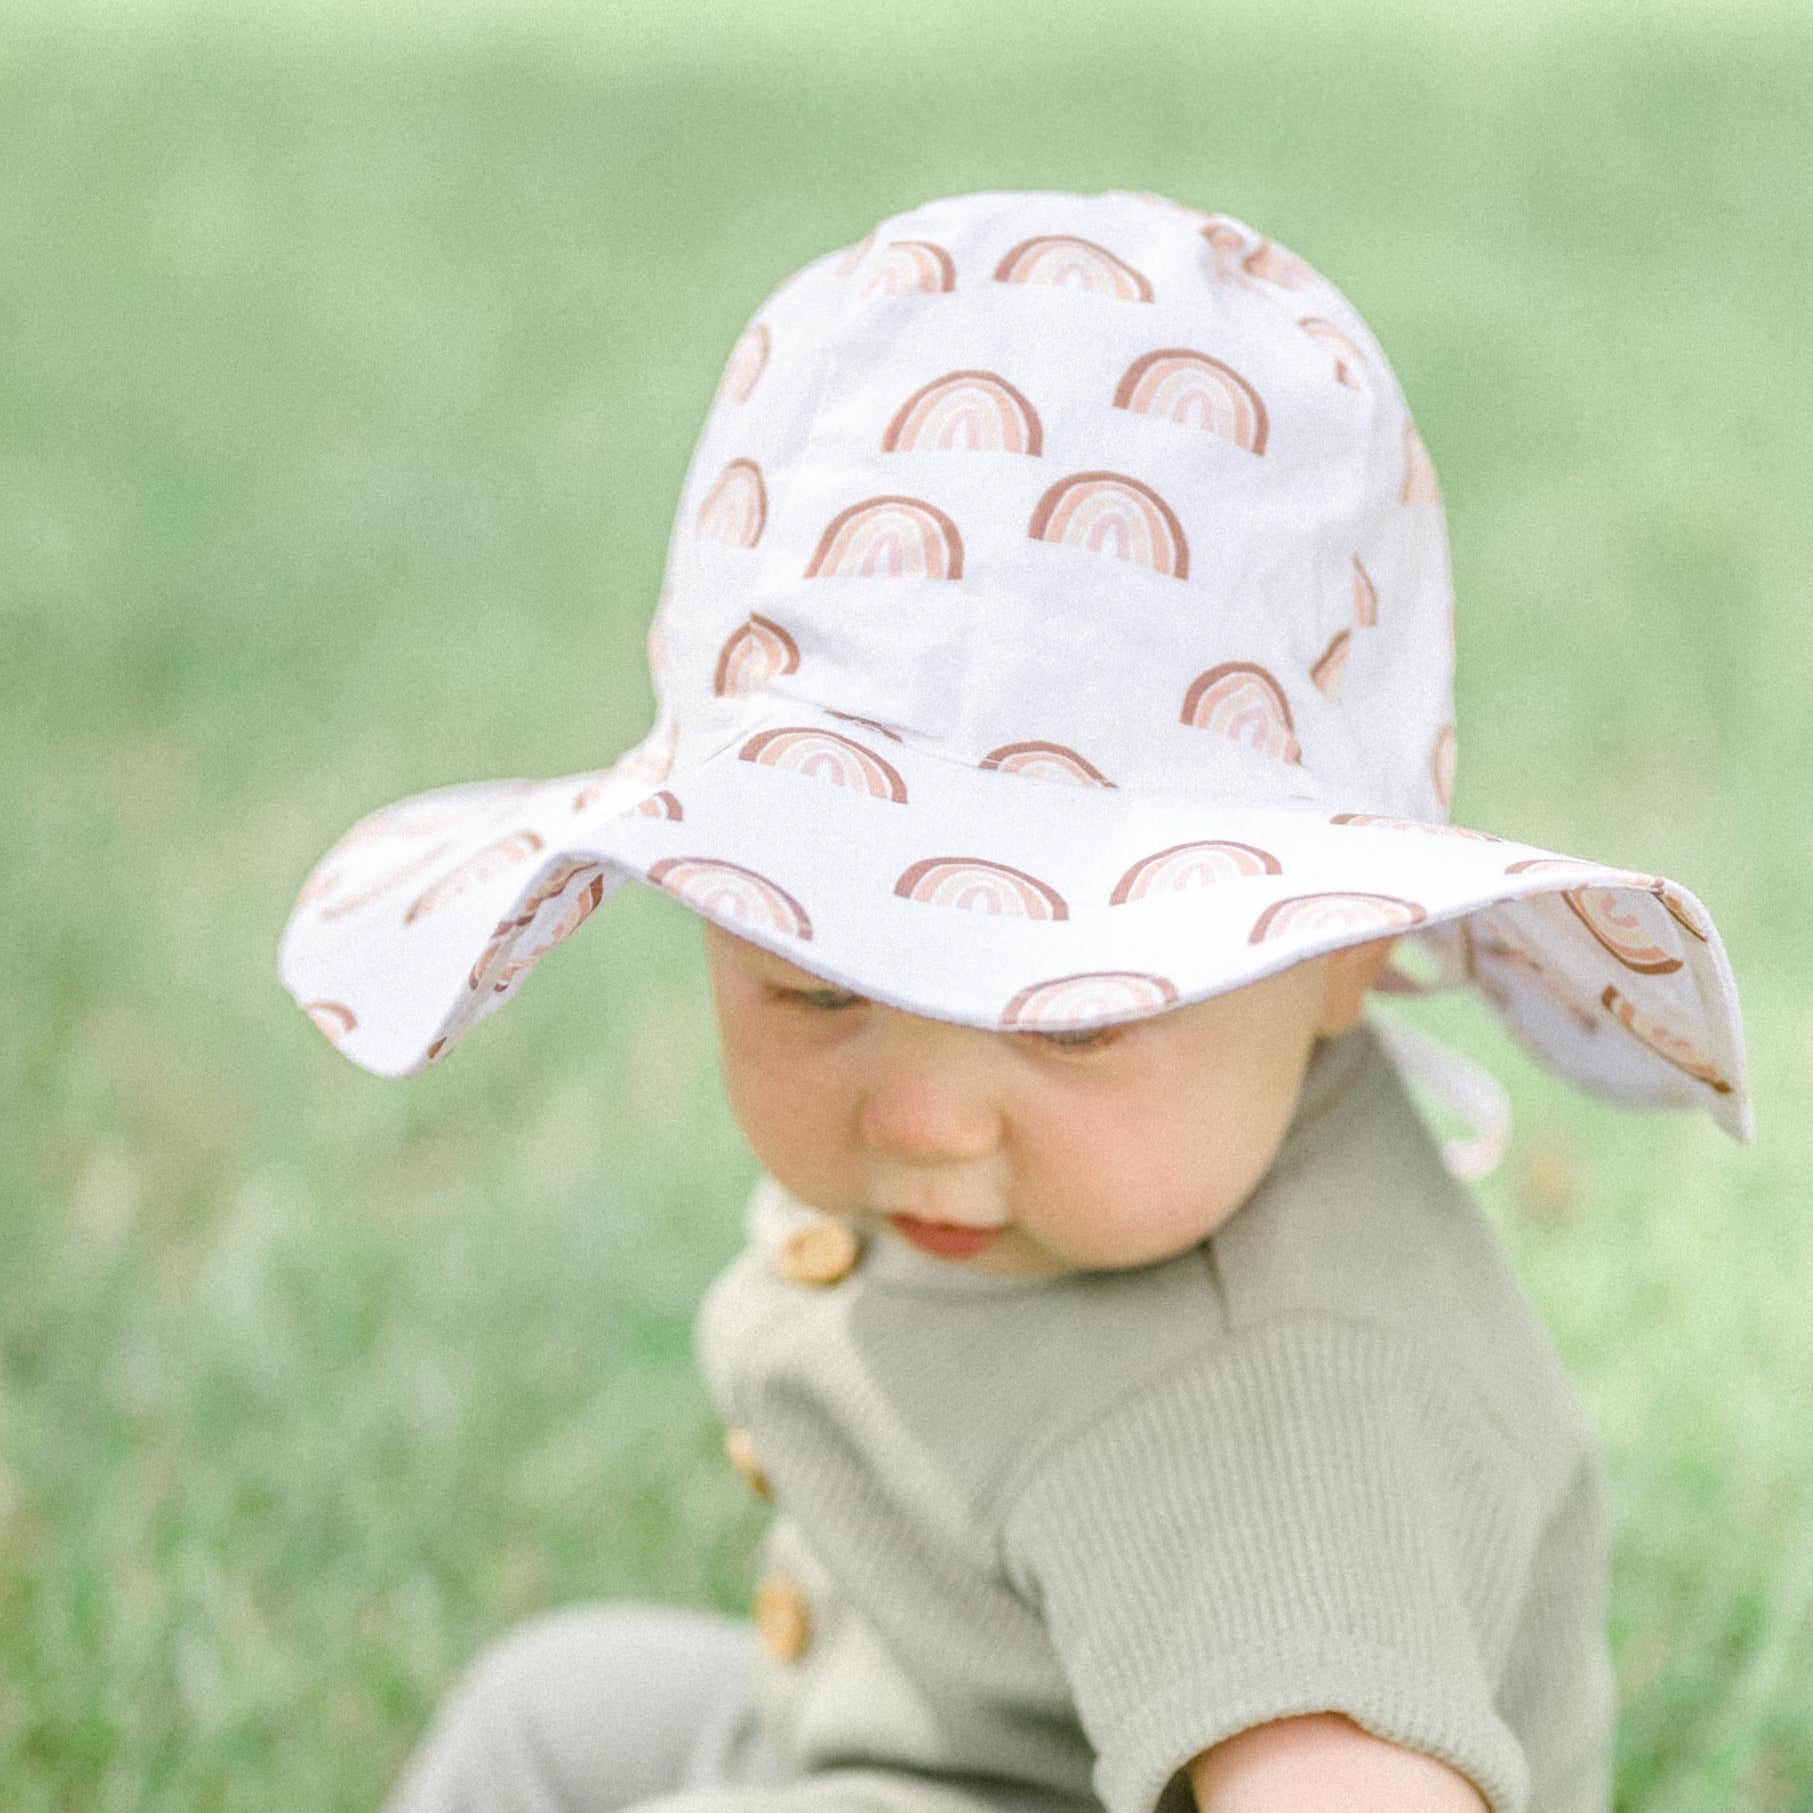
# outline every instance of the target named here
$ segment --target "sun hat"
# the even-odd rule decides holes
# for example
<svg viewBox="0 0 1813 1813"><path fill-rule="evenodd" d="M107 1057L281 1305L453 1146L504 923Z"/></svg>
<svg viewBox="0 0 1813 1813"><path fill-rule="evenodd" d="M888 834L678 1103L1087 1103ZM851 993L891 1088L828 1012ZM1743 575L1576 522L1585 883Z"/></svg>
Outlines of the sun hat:
<svg viewBox="0 0 1813 1813"><path fill-rule="evenodd" d="M308 878L282 940L282 980L330 1039L367 1070L404 1075L440 1058L622 883L634 877L842 987L919 1014L991 1029L1054 1030L1116 1023L1208 997L1337 947L1394 934L1424 979L1396 987L1475 987L1539 1058L1579 1086L1628 1105L1700 1105L1738 1139L1753 1137L1735 981L1710 914L1678 883L1448 823L1455 768L1452 594L1444 513L1433 467L1385 354L1346 297L1298 257L1237 219L1142 194L965 194L899 213L780 284L736 341L684 482L648 651L658 704L650 732L611 766L572 776L455 786L390 805L356 824Z"/></svg>

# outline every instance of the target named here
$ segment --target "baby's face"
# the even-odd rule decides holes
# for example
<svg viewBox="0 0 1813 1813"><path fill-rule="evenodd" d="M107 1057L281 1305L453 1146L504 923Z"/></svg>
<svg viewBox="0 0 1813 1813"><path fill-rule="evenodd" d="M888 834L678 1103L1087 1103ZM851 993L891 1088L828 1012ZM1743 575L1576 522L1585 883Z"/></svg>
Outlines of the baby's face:
<svg viewBox="0 0 1813 1813"><path fill-rule="evenodd" d="M1177 1255L1207 1237L1240 1206L1270 1165L1289 1125L1316 1039L1351 1027L1390 948L1389 940L1318 958L1211 999L1099 1032L1045 1034L985 1031L916 1016L846 992L704 921L728 1097L743 1133L766 1172L802 1203L974 1269L1017 1275L1137 1266Z"/></svg>

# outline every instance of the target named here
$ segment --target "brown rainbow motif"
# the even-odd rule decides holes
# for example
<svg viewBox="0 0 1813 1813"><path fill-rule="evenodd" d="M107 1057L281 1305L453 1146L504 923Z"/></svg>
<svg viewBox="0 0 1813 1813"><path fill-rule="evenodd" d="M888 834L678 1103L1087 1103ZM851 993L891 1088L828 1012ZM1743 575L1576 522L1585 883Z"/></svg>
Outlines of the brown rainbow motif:
<svg viewBox="0 0 1813 1813"><path fill-rule="evenodd" d="M1437 504L1441 501L1438 481L1426 447L1412 421L1407 416L1403 422L1404 475L1400 491L1400 502L1407 504Z"/></svg>
<svg viewBox="0 0 1813 1813"><path fill-rule="evenodd" d="M730 862L702 857L666 858L649 870L649 881L669 891L693 909L714 920L737 922L804 940L812 939L812 926L806 911L794 897L761 874Z"/></svg>
<svg viewBox="0 0 1813 1813"><path fill-rule="evenodd" d="M769 357L771 343L769 329L759 320L747 326L736 342L720 382L720 395L735 404L745 403L763 373Z"/></svg>
<svg viewBox="0 0 1813 1813"><path fill-rule="evenodd" d="M1720 1075L1709 1056L1691 1040L1670 1030L1638 1009L1613 986L1607 985L1600 998L1602 1005L1611 1013L1618 1024L1661 1058L1721 1094L1732 1093L1732 1084Z"/></svg>
<svg viewBox="0 0 1813 1813"><path fill-rule="evenodd" d="M978 763L979 768L1047 781L1113 789L1115 784L1074 749L1050 741L1026 741L1002 746L989 753Z"/></svg>
<svg viewBox="0 0 1813 1813"><path fill-rule="evenodd" d="M1354 627L1370 627L1378 622L1378 597L1376 585L1356 555L1352 562L1354 569Z"/></svg>
<svg viewBox="0 0 1813 1813"><path fill-rule="evenodd" d="M1318 690L1331 699L1339 700L1341 684L1350 651L1351 633L1343 628L1333 638L1311 669L1311 677Z"/></svg>
<svg viewBox="0 0 1813 1813"><path fill-rule="evenodd" d="M765 487L759 466L753 460L739 458L729 462L701 504L696 520L699 536L739 548L753 548L758 544L766 522L767 504Z"/></svg>
<svg viewBox="0 0 1813 1813"><path fill-rule="evenodd" d="M499 922L468 976L469 991L504 993L545 953L580 927L606 896L603 868L588 859L570 860L553 872L529 895L513 918ZM539 935L531 931L540 920Z"/></svg>
<svg viewBox="0 0 1813 1813"><path fill-rule="evenodd" d="M883 451L985 451L1039 455L1042 450L1042 428L1038 414L1025 395L997 374L980 370L959 370L947 374L918 389L902 404L887 427L881 445Z"/></svg>
<svg viewBox="0 0 1813 1813"><path fill-rule="evenodd" d="M1653 894L1601 887L1562 890L1561 897L1599 943L1625 967L1642 974L1670 974L1684 966L1673 920Z"/></svg>
<svg viewBox="0 0 1813 1813"><path fill-rule="evenodd" d="M1447 810L1451 805L1456 774L1457 756L1457 742L1453 724L1444 724L1439 731L1431 753L1431 778L1437 798L1443 809Z"/></svg>
<svg viewBox="0 0 1813 1813"><path fill-rule="evenodd" d="M1700 943L1710 943L1710 928L1694 911L1675 888L1658 880L1654 890L1664 906L1677 923Z"/></svg>
<svg viewBox="0 0 1813 1813"><path fill-rule="evenodd" d="M939 293L953 291L955 278L954 265L948 250L928 241L896 241L882 249L861 291L863 297L909 293Z"/></svg>
<svg viewBox="0 0 1813 1813"><path fill-rule="evenodd" d="M899 496L882 496L862 501L843 510L827 525L804 575L809 578L826 577L959 579L962 575L963 545L958 527L945 512L922 500Z"/></svg>
<svg viewBox="0 0 1813 1813"><path fill-rule="evenodd" d="M1211 215L1200 229L1201 237L1210 245L1213 267L1218 278L1234 277L1242 274L1242 262L1252 245L1250 236L1225 216Z"/></svg>
<svg viewBox="0 0 1813 1813"><path fill-rule="evenodd" d="M789 632L776 622L755 613L725 641L717 663L713 688L715 696L744 696L756 692L774 678L797 671L800 663L799 647Z"/></svg>
<svg viewBox="0 0 1813 1813"><path fill-rule="evenodd" d="M1092 294L1127 301L1152 302L1153 292L1147 277L1095 242L1072 236L1039 236L1022 242L1004 256L993 274L998 281L1058 287L1075 287Z"/></svg>
<svg viewBox="0 0 1813 1813"><path fill-rule="evenodd" d="M1293 764L1301 760L1287 697L1278 683L1263 667L1245 661L1220 664L1196 678L1187 692L1180 720L1186 725L1226 736L1259 752Z"/></svg>
<svg viewBox="0 0 1813 1813"><path fill-rule="evenodd" d="M741 760L827 781L874 798L905 804L908 791L898 770L854 740L827 731L804 727L783 727L761 732L745 743L738 753Z"/></svg>
<svg viewBox="0 0 1813 1813"><path fill-rule="evenodd" d="M412 924L427 916L437 908L467 892L473 886L481 885L543 849L543 840L535 831L525 829L510 834L491 843L453 870L416 898L404 913L404 924Z"/></svg>
<svg viewBox="0 0 1813 1813"><path fill-rule="evenodd" d="M664 789L652 794L641 801L635 809L637 815L676 822L684 821L683 804L673 792Z"/></svg>
<svg viewBox="0 0 1813 1813"><path fill-rule="evenodd" d="M305 1004L303 1011L330 1042L337 1044L357 1027L358 1021L352 1009L339 1002L324 1000Z"/></svg>
<svg viewBox="0 0 1813 1813"><path fill-rule="evenodd" d="M978 858L948 856L925 859L910 866L898 879L893 890L898 897L922 903L1033 921L1054 921L1068 919L1067 903L1046 883L1014 867Z"/></svg>
<svg viewBox="0 0 1813 1813"><path fill-rule="evenodd" d="M1502 838L1489 833L1440 821L1430 821L1360 813L1342 813L1330 816L1329 824L1416 832L1477 841L1504 842Z"/></svg>
<svg viewBox="0 0 1813 1813"><path fill-rule="evenodd" d="M1365 395L1368 389L1364 356L1354 342L1332 323L1319 317L1305 317L1299 322L1304 331L1323 346L1332 360L1337 381L1346 387Z"/></svg>
<svg viewBox="0 0 1813 1813"><path fill-rule="evenodd" d="M445 840L396 867L386 871L377 879L350 896L330 900L319 908L319 918L324 921L332 921L356 912L428 869L448 852L451 843Z"/></svg>
<svg viewBox="0 0 1813 1813"><path fill-rule="evenodd" d="M1361 892L1324 892L1286 898L1268 906L1249 933L1249 943L1255 944L1290 937L1309 942L1324 936L1367 932L1385 934L1401 932L1423 921L1427 915L1422 905L1400 898Z"/></svg>
<svg viewBox="0 0 1813 1813"><path fill-rule="evenodd" d="M1265 238L1242 262L1243 269L1251 276L1286 289L1299 290L1311 287L1323 281L1315 270L1297 255L1273 241Z"/></svg>
<svg viewBox="0 0 1813 1813"><path fill-rule="evenodd" d="M1281 865L1274 855L1258 847L1228 840L1198 840L1175 845L1141 859L1124 873L1111 893L1109 904L1117 905L1204 887L1227 881L1281 874Z"/></svg>
<svg viewBox="0 0 1813 1813"><path fill-rule="evenodd" d="M1127 368L1114 391L1113 405L1129 412L1182 426L1193 425L1225 439L1256 455L1264 455L1269 429L1267 410L1261 397L1249 381L1231 367L1210 355L1184 348L1165 348L1146 353Z"/></svg>
<svg viewBox="0 0 1813 1813"><path fill-rule="evenodd" d="M1094 1025L1111 1018L1116 1021L1153 1014L1174 1005L1179 998L1175 985L1162 975L1141 972L1111 971L1078 973L1034 984L1018 992L1002 1011L1001 1026L1017 1030L1054 1031Z"/></svg>
<svg viewBox="0 0 1813 1813"><path fill-rule="evenodd" d="M826 707L826 714L842 721L852 723L868 729L894 742L900 742L904 740L898 731L878 721Z"/></svg>
<svg viewBox="0 0 1813 1813"><path fill-rule="evenodd" d="M1126 475L1092 470L1059 481L1042 495L1027 529L1031 538L1109 554L1181 580L1188 577L1188 549L1182 526L1170 505L1152 488Z"/></svg>

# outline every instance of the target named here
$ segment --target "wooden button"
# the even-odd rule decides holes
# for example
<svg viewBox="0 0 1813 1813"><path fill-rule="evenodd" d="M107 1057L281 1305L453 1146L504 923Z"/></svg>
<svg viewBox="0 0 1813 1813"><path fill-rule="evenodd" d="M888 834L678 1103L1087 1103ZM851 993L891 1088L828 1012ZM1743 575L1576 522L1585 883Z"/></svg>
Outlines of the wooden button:
<svg viewBox="0 0 1813 1813"><path fill-rule="evenodd" d="M761 1464L752 1438L747 1430L740 1427L729 1427L725 1434L725 1449L734 1467L754 1492L763 1499L773 1498L771 1484Z"/></svg>
<svg viewBox="0 0 1813 1813"><path fill-rule="evenodd" d="M781 1663L796 1661L804 1652L809 1641L810 1619L806 1599L797 1585L785 1576L774 1576L764 1581L758 1589L755 1601L755 1619L760 1647L771 1660Z"/></svg>
<svg viewBox="0 0 1813 1813"><path fill-rule="evenodd" d="M804 1226L789 1234L778 1249L777 1266L783 1278L798 1284L823 1287L839 1282L856 1266L860 1251L860 1243L854 1231L844 1223L828 1218Z"/></svg>

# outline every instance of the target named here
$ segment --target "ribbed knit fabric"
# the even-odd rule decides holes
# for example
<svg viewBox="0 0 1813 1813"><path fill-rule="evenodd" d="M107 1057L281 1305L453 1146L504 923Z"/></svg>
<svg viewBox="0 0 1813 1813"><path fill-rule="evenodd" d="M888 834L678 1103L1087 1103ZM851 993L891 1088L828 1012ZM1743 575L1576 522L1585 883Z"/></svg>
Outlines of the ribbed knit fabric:
<svg viewBox="0 0 1813 1813"><path fill-rule="evenodd" d="M1476 1782L1495 1813L1602 1813L1609 1803L1612 1696L1605 1633L1606 1545L1594 1445L1550 1344L1519 1293L1474 1202L1449 1175L1378 1039L1365 1025L1318 1048L1289 1134L1264 1182L1210 1243L1157 1266L1048 1279L991 1278L879 1237L849 1277L827 1288L790 1283L772 1262L778 1240L812 1214L766 1183L751 1204L751 1244L708 1294L699 1322L700 1361L726 1420L750 1431L778 1503L764 1564L803 1589L811 1623L804 1655L763 1668L760 1703L774 1743L802 1770L855 1765L1008 1777L1120 1813L1189 1807L1183 1764L1250 1724L1325 1709L1445 1761Z"/></svg>

